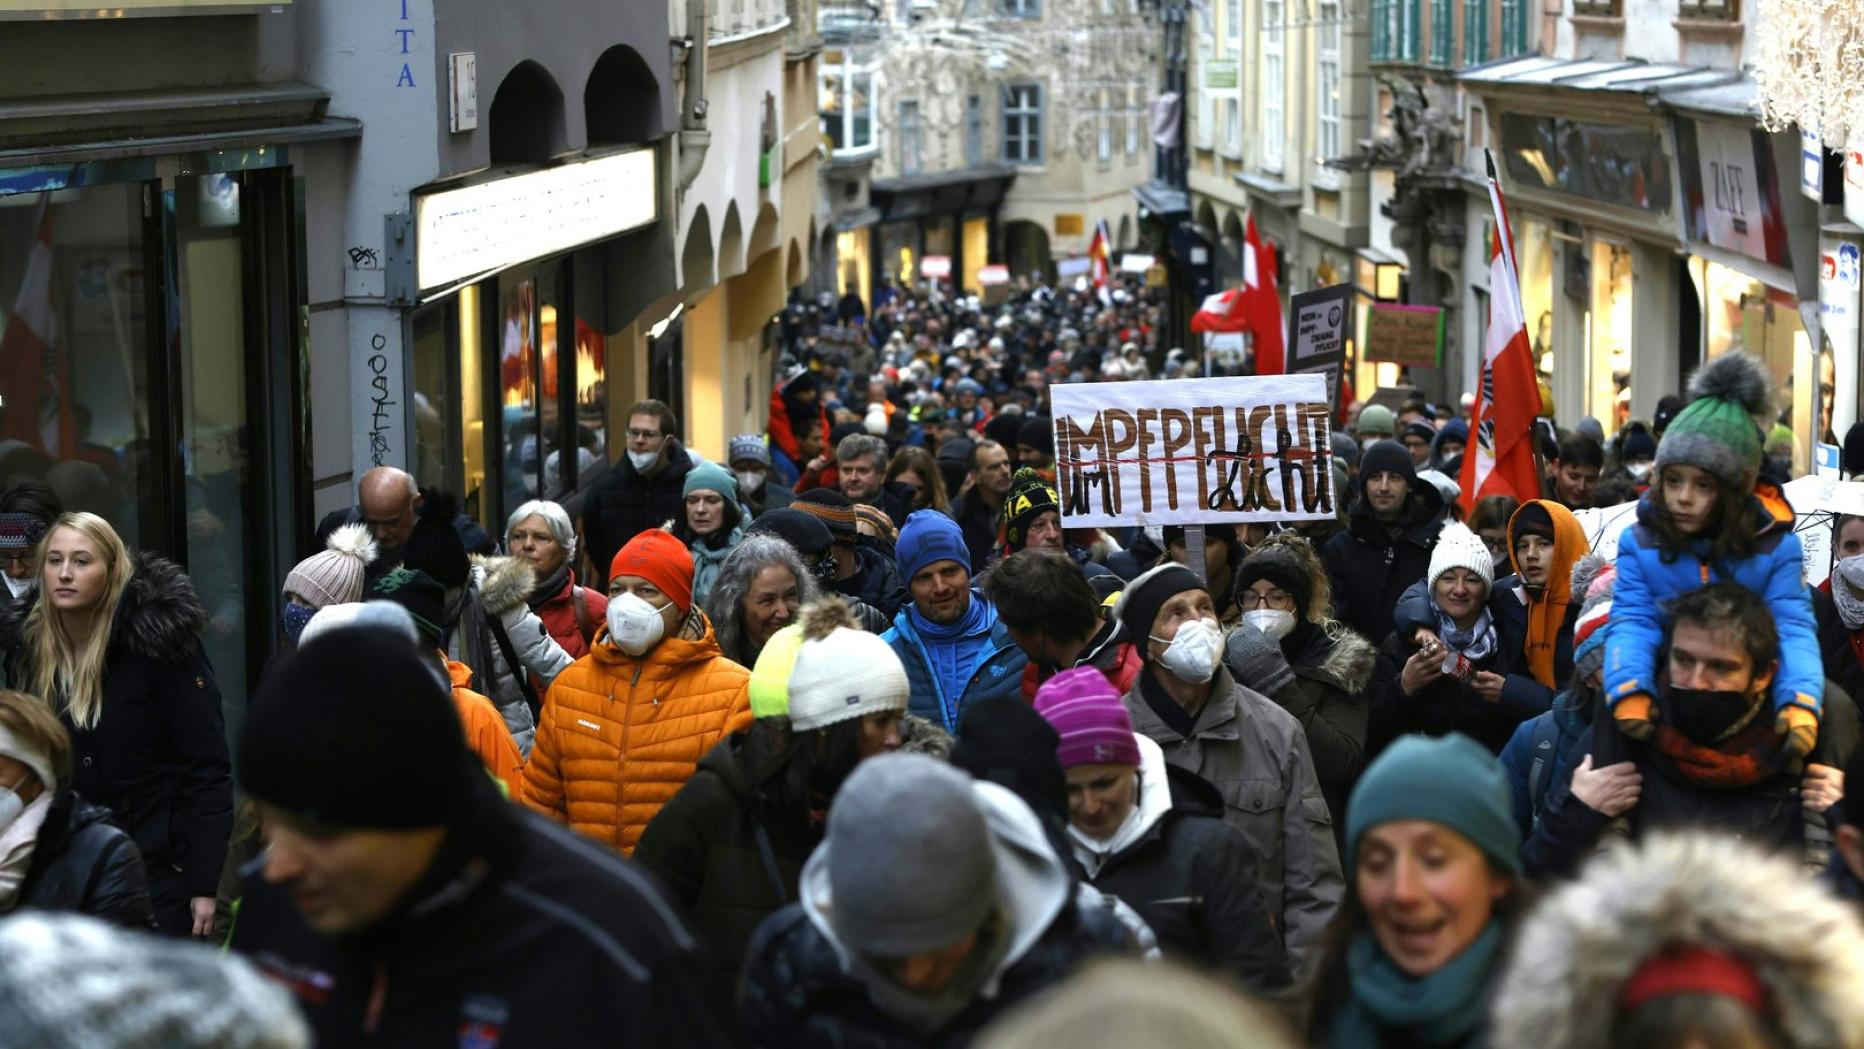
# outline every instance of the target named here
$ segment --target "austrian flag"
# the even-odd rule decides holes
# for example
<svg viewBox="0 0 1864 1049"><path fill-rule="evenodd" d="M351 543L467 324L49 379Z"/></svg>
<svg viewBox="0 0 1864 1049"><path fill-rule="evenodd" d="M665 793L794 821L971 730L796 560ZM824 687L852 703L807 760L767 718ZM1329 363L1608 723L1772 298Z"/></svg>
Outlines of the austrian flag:
<svg viewBox="0 0 1864 1049"><path fill-rule="evenodd" d="M1494 215L1489 296L1490 310L1479 383L1471 423L1473 440L1460 474L1461 502L1466 514L1473 513L1475 501L1490 495L1509 495L1523 502L1540 497L1540 473L1534 454L1533 428L1541 406L1519 287L1514 244L1503 197L1491 158L1488 185Z"/></svg>

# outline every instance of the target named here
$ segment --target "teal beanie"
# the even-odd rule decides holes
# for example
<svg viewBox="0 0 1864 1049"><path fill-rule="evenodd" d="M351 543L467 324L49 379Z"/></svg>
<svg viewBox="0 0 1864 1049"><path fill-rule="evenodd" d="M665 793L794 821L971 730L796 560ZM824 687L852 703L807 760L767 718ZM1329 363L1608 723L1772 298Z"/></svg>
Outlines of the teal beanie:
<svg viewBox="0 0 1864 1049"><path fill-rule="evenodd" d="M1412 735L1400 738L1365 770L1352 792L1347 806L1345 873L1350 882L1356 870L1356 852L1361 836L1375 827L1395 821L1420 820L1440 824L1460 834L1505 869L1519 876L1521 832L1514 818L1510 786L1495 756L1466 735L1453 734L1439 738Z"/></svg>
<svg viewBox="0 0 1864 1049"><path fill-rule="evenodd" d="M687 475L683 487L683 497L692 495L695 491L708 490L716 492L732 503L737 501L737 484L734 475L719 465L708 461L693 467Z"/></svg>

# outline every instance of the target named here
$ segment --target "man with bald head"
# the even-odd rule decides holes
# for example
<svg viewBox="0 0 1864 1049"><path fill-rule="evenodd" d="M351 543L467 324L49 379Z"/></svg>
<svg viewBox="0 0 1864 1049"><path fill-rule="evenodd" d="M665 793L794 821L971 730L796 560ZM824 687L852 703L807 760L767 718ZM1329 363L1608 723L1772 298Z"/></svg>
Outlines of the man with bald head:
<svg viewBox="0 0 1864 1049"><path fill-rule="evenodd" d="M371 584L403 562L404 551L428 511L429 497L422 494L412 474L394 467L385 466L372 469L363 475L358 485L357 505L327 514L318 527L313 550L321 550L332 531L345 524L362 523L368 527L378 546L377 558L366 569L365 582ZM452 528L468 552L491 553L495 548L480 526L463 515L454 515L451 521L439 518L428 527Z"/></svg>

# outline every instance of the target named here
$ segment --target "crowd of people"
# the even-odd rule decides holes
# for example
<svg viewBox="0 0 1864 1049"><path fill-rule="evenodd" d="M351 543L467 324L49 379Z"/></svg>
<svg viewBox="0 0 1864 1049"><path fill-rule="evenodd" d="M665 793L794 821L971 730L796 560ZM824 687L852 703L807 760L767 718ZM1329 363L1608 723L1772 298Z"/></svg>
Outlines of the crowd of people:
<svg viewBox="0 0 1864 1049"><path fill-rule="evenodd" d="M1808 589L1781 462L1769 456L1773 387L1762 363L1736 350L1709 362L1649 424L1547 432L1540 497L1463 499L1468 405L1347 403L1331 442L1339 515L1292 525L1212 523L1187 527L1069 528L1056 487L1050 384L1200 376L1205 363L1163 345L1157 296L1132 283L1109 294L1025 287L1000 304L882 286L875 302L793 303L766 432L693 448L665 403L631 405L622 457L571 504L527 501L490 529L395 467L372 469L280 585L283 634L235 740L228 741L194 587L171 561L129 551L108 522L28 486L0 497L10 601L0 618L0 913L0 1046L938 1046L1864 1046L1864 806L1850 802L1864 666L1864 517L1837 520L1830 581ZM1574 511L1637 502L1611 560L1598 555Z"/></svg>

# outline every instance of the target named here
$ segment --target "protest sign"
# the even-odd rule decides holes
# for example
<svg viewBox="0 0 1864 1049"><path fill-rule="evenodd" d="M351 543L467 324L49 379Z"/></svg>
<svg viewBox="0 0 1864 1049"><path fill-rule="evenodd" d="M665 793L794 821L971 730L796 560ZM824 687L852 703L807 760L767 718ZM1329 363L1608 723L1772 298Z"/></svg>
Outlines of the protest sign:
<svg viewBox="0 0 1864 1049"><path fill-rule="evenodd" d="M1318 373L1326 376L1328 399L1336 411L1340 404L1340 378L1344 365L1345 344L1352 338L1352 305L1353 287L1349 284L1338 284L1330 287L1293 294L1290 301L1286 372L1290 374Z"/></svg>
<svg viewBox="0 0 1864 1049"><path fill-rule="evenodd" d="M1319 520L1336 516L1331 467L1329 404L1323 375L1309 374L1060 385L1052 386L1057 478L1064 527L1086 527Z"/></svg>
<svg viewBox="0 0 1864 1049"><path fill-rule="evenodd" d="M1408 366L1436 367L1439 363L1443 339L1443 311L1439 307L1373 303L1368 310L1365 359Z"/></svg>

